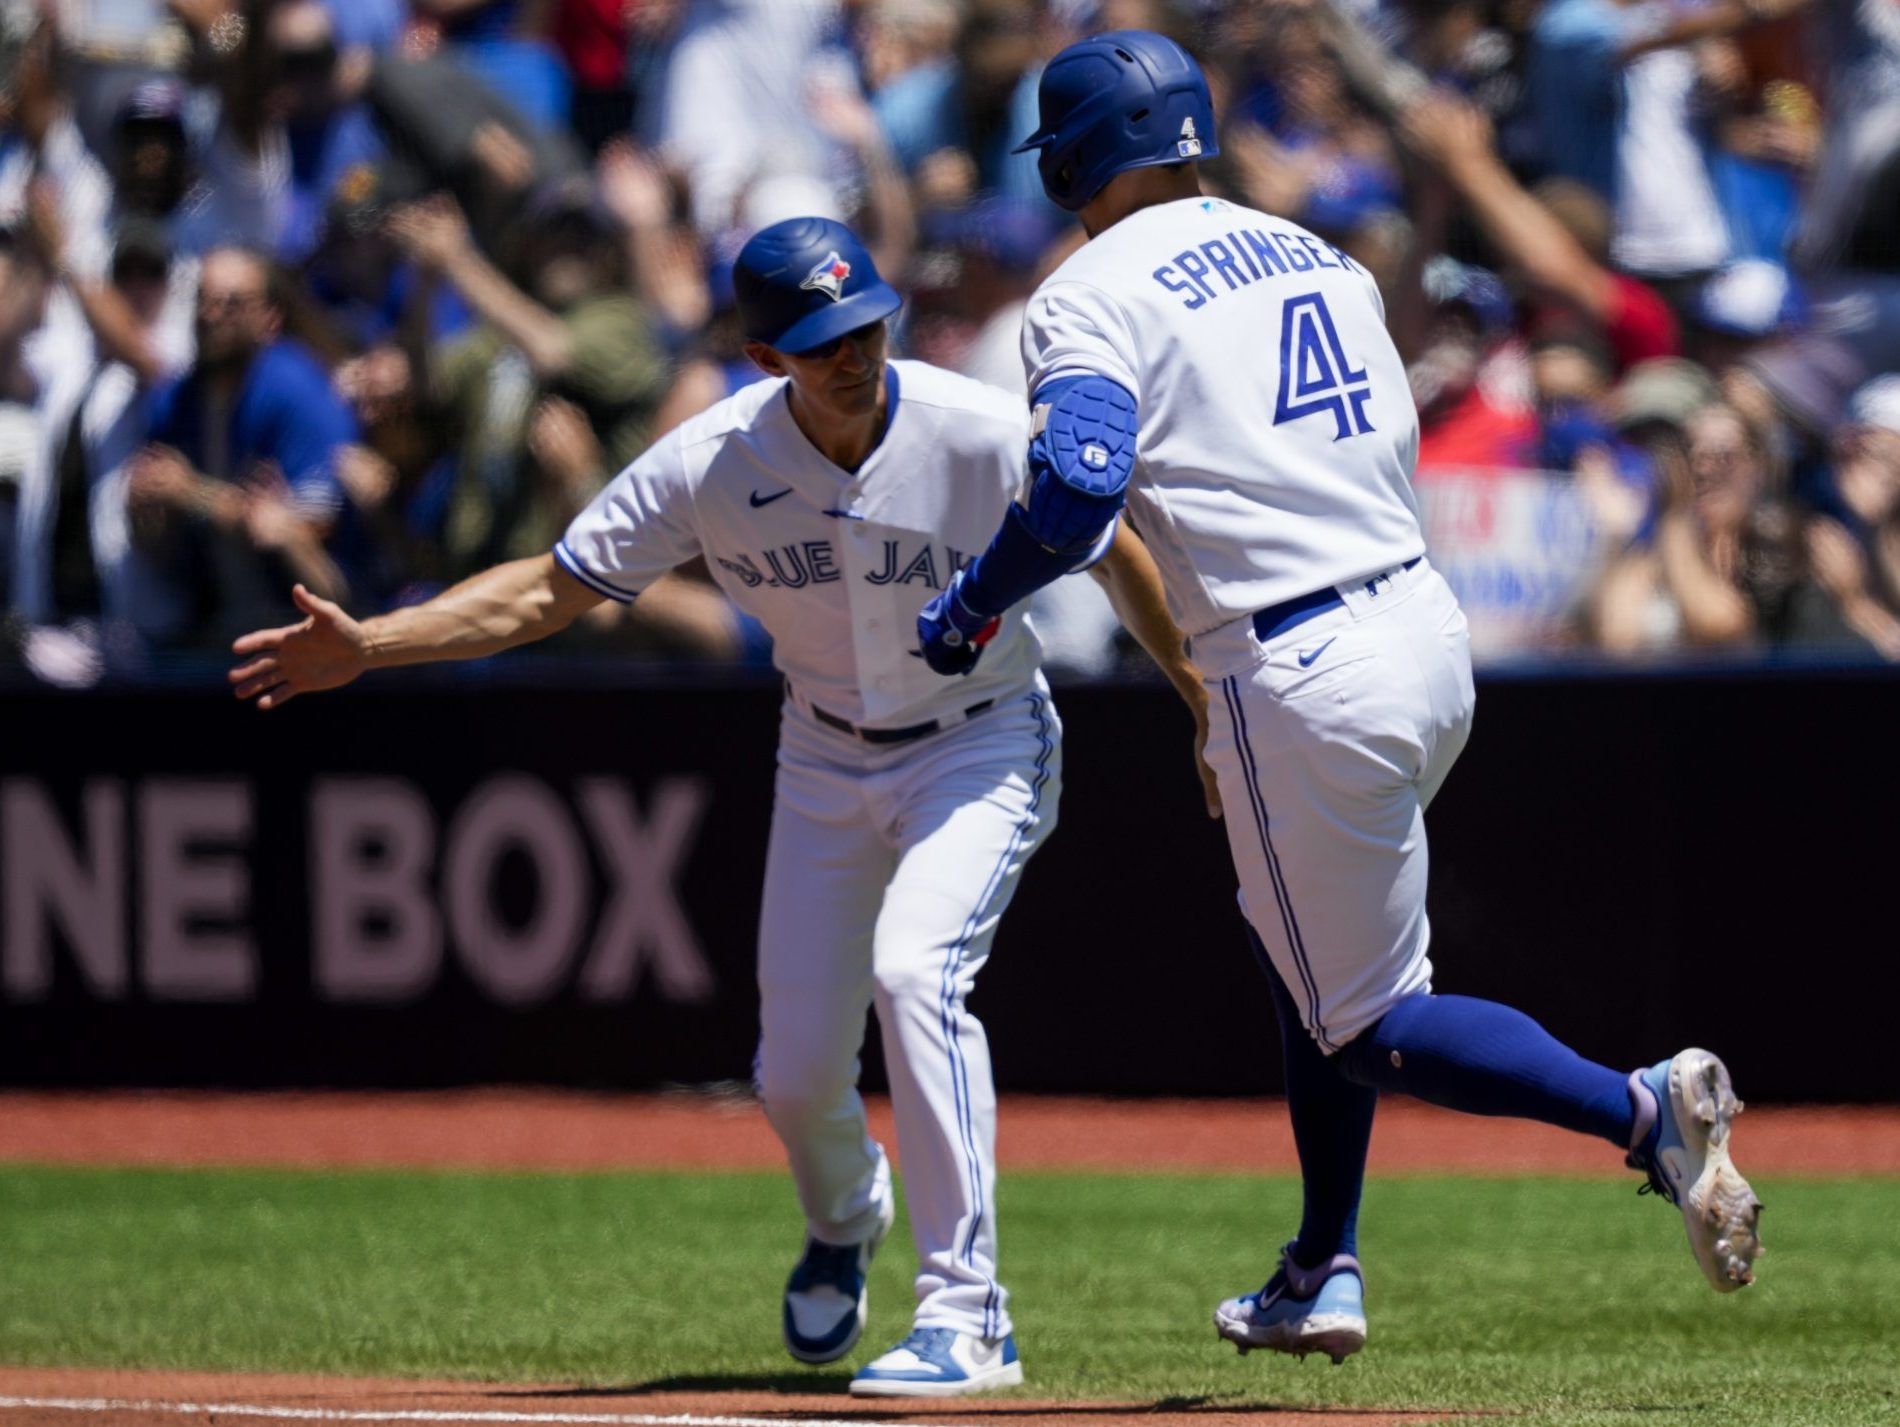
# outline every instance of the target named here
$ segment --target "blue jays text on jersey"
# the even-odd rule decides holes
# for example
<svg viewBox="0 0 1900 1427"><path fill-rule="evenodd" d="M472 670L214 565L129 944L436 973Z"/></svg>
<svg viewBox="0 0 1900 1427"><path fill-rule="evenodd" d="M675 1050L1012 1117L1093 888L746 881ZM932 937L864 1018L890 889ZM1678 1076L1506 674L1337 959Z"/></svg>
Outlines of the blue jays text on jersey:
<svg viewBox="0 0 1900 1427"><path fill-rule="evenodd" d="M840 469L810 442L791 413L784 381L758 382L675 428L615 478L573 522L555 554L569 573L607 597L629 600L666 570L699 556L736 606L762 623L773 638L773 658L799 696L852 723L900 727L959 713L971 703L1005 699L1032 686L1040 649L1020 611L1011 615L969 679L949 685L913 656L916 613L986 544L1022 481L1030 414L1016 397L923 364L899 360L887 365L888 421L880 442L855 472Z"/></svg>
<svg viewBox="0 0 1900 1427"><path fill-rule="evenodd" d="M807 540L729 557L713 553L713 561L749 588L764 587L790 589L831 583L843 578L835 546L830 540ZM975 557L948 545L937 546L928 541L884 540L882 568L865 571L860 577L870 585L919 584L935 592L944 589L951 577Z"/></svg>

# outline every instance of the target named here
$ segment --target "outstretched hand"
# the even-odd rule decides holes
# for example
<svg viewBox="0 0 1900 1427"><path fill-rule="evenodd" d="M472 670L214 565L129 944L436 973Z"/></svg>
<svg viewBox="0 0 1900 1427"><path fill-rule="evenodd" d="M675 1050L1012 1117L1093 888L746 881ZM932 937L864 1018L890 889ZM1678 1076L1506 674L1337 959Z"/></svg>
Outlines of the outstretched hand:
<svg viewBox="0 0 1900 1427"><path fill-rule="evenodd" d="M370 643L361 626L334 603L316 596L299 583L293 590L293 600L307 617L297 624L245 634L233 643L232 652L246 661L228 672L237 698L255 701L260 709L274 709L300 694L335 688L351 682L368 668Z"/></svg>

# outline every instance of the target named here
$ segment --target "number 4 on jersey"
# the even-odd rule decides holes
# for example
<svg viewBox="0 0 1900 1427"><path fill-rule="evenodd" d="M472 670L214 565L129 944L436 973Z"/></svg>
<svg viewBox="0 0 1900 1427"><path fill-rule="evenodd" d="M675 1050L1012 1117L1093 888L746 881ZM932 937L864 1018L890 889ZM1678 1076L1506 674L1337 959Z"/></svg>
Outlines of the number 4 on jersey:
<svg viewBox="0 0 1900 1427"><path fill-rule="evenodd" d="M1344 352L1338 331L1322 295L1314 293L1288 298L1283 306L1280 346L1280 380L1274 423L1278 425L1323 413L1331 414L1336 422L1335 441L1374 430L1364 408L1371 393L1365 368L1354 368Z"/></svg>

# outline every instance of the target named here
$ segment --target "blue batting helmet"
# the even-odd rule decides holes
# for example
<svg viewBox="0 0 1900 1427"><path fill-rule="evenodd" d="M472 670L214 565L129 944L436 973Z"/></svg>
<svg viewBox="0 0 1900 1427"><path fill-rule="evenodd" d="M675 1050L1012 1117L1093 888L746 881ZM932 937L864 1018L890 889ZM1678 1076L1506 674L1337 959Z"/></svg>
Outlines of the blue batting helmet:
<svg viewBox="0 0 1900 1427"><path fill-rule="evenodd" d="M1132 169L1209 158L1218 155L1212 101L1204 75L1190 55L1172 40L1150 31L1108 31L1064 48L1046 67L1039 82L1039 129L1014 152L1039 150L1038 165L1045 193L1059 206L1072 212L1085 206L1115 174Z"/></svg>
<svg viewBox="0 0 1900 1427"><path fill-rule="evenodd" d="M734 293L744 335L781 351L796 355L892 314L901 306L901 297L881 279L867 250L847 227L830 219L802 216L775 223L752 236L741 250L732 271Z"/></svg>

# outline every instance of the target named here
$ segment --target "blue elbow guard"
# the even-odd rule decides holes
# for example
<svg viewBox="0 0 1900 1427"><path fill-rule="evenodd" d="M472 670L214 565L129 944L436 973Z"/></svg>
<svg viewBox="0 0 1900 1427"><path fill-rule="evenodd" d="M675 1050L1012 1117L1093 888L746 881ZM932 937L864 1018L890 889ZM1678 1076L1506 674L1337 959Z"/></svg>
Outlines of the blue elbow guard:
<svg viewBox="0 0 1900 1427"><path fill-rule="evenodd" d="M1034 397L1035 421L1029 452L1029 477L1020 501L1029 533L1052 552L1082 556L1092 547L1121 510L1135 462L1137 431L1137 403L1130 393L1112 380L1092 374L1057 379L1044 385Z"/></svg>

